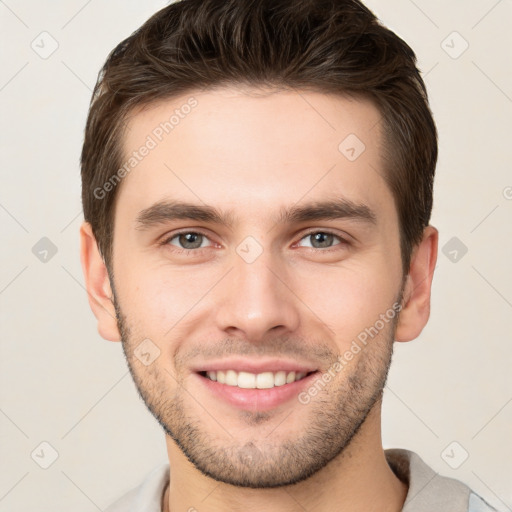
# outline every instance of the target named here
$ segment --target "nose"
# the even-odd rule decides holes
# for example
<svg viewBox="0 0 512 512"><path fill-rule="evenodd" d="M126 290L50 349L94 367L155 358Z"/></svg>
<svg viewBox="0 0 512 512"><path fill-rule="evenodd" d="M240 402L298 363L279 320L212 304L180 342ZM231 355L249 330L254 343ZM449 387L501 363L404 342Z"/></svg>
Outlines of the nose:
<svg viewBox="0 0 512 512"><path fill-rule="evenodd" d="M219 303L216 318L218 327L228 335L235 336L241 336L251 342L257 342L263 340L271 330L276 334L279 330L283 334L295 331L298 327L300 318L298 306L300 302L287 281L284 264L273 260L271 256L266 257L265 252L256 260L249 264L237 255L234 256L234 266L218 295Z"/></svg>

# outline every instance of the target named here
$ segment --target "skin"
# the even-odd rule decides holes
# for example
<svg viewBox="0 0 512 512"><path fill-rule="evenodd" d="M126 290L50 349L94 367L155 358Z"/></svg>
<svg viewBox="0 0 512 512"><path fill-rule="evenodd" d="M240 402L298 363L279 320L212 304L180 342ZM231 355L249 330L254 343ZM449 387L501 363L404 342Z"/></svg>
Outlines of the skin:
<svg viewBox="0 0 512 512"><path fill-rule="evenodd" d="M413 252L408 276L402 275L398 218L391 192L385 182L380 114L370 101L311 92L281 91L269 94L249 88L224 88L192 93L133 112L124 142L126 156L141 146L153 129L192 95L199 104L120 182L115 210L113 268L109 276L88 222L81 226L81 258L90 303L103 339L122 342L127 362L141 396L164 430L172 478L163 498L163 510L253 511L336 511L342 502L346 511L400 511L408 490L386 463L381 437L381 398L394 341L410 341L418 336L429 318L431 283L437 255L438 232L430 225ZM199 364L236 355L259 361L271 356L308 363L322 375L350 348L352 341L398 302L403 309L306 404L294 398L266 411L255 401L240 409L211 394L195 372ZM170 220L137 230L137 216L145 209L163 200L214 206L220 213L230 212L232 225L186 219ZM375 224L353 217L298 222L280 222L276 216L284 209L329 200L349 200L375 213ZM365 143L365 151L354 161L349 161L337 147L351 133ZM258 242L261 254L250 264L236 250L248 235ZM183 231L205 233L201 249L184 249L175 233ZM136 356L136 348L147 338L156 357L147 367ZM315 246L310 233L333 232L325 247Z"/></svg>

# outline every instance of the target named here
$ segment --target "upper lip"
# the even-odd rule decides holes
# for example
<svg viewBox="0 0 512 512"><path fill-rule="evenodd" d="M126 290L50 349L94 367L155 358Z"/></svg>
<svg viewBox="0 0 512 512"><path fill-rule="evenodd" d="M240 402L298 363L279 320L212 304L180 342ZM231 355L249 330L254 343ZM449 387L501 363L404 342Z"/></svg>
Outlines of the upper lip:
<svg viewBox="0 0 512 512"><path fill-rule="evenodd" d="M224 359L214 360L197 366L192 370L196 372L221 371L233 370L237 372L245 372L257 374L267 372L273 372L284 371L289 372L293 371L307 373L317 371L316 367L310 364L298 362L288 359L258 359L236 358L222 358Z"/></svg>

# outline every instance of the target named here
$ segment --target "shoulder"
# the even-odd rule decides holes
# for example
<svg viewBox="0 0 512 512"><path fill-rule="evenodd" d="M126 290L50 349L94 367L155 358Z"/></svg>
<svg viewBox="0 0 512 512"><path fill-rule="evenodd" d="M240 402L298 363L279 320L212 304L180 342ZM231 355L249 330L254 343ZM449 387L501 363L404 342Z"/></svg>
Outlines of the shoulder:
<svg viewBox="0 0 512 512"><path fill-rule="evenodd" d="M108 507L104 512L161 512L161 500L164 489L169 479L169 464L166 463L154 468L145 478L141 484L126 493Z"/></svg>
<svg viewBox="0 0 512 512"><path fill-rule="evenodd" d="M433 510L440 512L497 512L466 485L458 480L440 475L430 467L414 452L401 449L391 449L385 451L387 462L398 478L407 484L409 488L402 512L429 512Z"/></svg>
<svg viewBox="0 0 512 512"><path fill-rule="evenodd" d="M475 493L471 492L470 494L468 512L498 512L493 508L488 503Z"/></svg>

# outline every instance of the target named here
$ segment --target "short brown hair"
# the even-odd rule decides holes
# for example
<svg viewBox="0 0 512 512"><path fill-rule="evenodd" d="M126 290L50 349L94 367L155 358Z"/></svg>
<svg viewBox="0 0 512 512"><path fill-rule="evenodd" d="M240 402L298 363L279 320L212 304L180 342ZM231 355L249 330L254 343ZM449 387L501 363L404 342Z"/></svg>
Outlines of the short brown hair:
<svg viewBox="0 0 512 512"><path fill-rule="evenodd" d="M434 173L437 159L437 132L429 107L425 85L416 66L416 55L404 41L380 23L373 13L357 0L180 0L160 10L111 52L99 74L91 102L81 157L82 197L85 221L89 221L107 267L111 270L113 237L113 216L117 187L102 188L116 174L123 162L122 139L128 114L135 108L194 91L217 86L236 84L278 89L296 89L358 96L372 100L381 112L385 146L383 157L386 163L385 178L394 198L399 218L403 272L408 274L412 249L420 242L431 215ZM103 190L100 199L97 192Z"/></svg>

